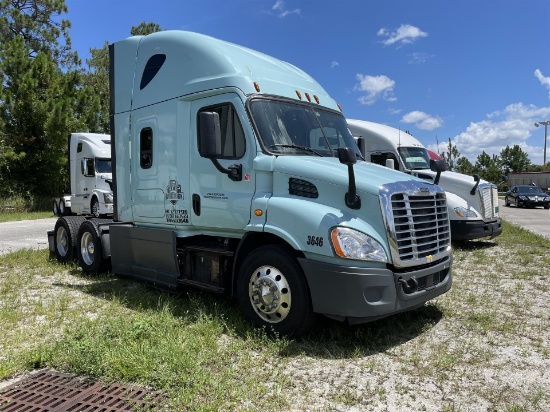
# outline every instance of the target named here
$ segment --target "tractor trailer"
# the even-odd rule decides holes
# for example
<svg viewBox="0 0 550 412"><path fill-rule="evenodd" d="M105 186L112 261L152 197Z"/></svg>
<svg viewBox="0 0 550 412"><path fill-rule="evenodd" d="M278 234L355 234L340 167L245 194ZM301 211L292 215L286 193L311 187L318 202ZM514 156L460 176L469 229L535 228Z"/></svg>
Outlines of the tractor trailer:
<svg viewBox="0 0 550 412"><path fill-rule="evenodd" d="M453 241L463 241L484 238L494 238L502 233L502 225L499 215L498 193L497 186L491 183L480 179L478 175L470 176L459 173L447 171L439 176L429 168L431 156L424 146L413 136L398 129L385 125L361 120L347 119L351 132L355 138L365 159L376 164L385 165L395 169L436 183L446 191L448 211L451 228L451 236Z"/></svg>
<svg viewBox="0 0 550 412"><path fill-rule="evenodd" d="M439 186L421 179L363 161L339 107L313 78L294 66L261 53L197 33L168 31L132 37L110 45L110 102L114 208L112 220L77 216L60 217L49 235L50 249L62 263L76 258L85 273L94 274L111 267L113 274L136 278L167 289L193 286L236 297L244 317L255 325L292 337L305 333L318 315L352 323L361 323L414 309L449 290L452 283L452 258L446 194Z"/></svg>
<svg viewBox="0 0 550 412"><path fill-rule="evenodd" d="M53 199L53 209L54 215L63 216L74 214L79 215L91 215L96 217L112 215L113 211L113 204L111 154L111 140L110 135L93 133L71 133L68 138L68 166L70 193L57 198Z"/></svg>

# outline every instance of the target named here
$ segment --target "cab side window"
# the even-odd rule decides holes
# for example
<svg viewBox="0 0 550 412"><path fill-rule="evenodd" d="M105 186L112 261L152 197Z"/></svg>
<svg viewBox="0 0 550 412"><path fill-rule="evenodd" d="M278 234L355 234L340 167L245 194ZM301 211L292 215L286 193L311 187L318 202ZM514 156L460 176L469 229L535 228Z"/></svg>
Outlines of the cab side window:
<svg viewBox="0 0 550 412"><path fill-rule="evenodd" d="M140 132L140 166L144 169L148 169L152 167L153 163L153 130L149 127L145 127Z"/></svg>
<svg viewBox="0 0 550 412"><path fill-rule="evenodd" d="M379 165L386 166L386 159L390 159L394 160L394 168L395 170L399 170L399 163L396 157L393 153L372 153L371 156L371 162Z"/></svg>
<svg viewBox="0 0 550 412"><path fill-rule="evenodd" d="M227 159L237 159L243 157L245 153L245 139L243 129L237 113L232 104L225 104L217 106L212 106L201 110L201 112L214 112L218 113L220 121L221 143L222 155L218 158Z"/></svg>

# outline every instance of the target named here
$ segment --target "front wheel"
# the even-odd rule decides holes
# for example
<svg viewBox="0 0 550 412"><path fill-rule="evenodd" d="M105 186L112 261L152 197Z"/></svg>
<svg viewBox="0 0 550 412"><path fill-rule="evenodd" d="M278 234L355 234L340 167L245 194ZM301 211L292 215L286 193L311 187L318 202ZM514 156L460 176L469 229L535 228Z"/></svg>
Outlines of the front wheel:
<svg viewBox="0 0 550 412"><path fill-rule="evenodd" d="M53 212L54 216L60 216L59 207L58 203L54 198L53 203Z"/></svg>
<svg viewBox="0 0 550 412"><path fill-rule="evenodd" d="M99 214L100 207L98 199L95 196L92 201L91 208L92 215L97 218L100 217L100 212Z"/></svg>
<svg viewBox="0 0 550 412"><path fill-rule="evenodd" d="M505 206L508 207L510 206L510 203L508 197L505 197Z"/></svg>
<svg viewBox="0 0 550 412"><path fill-rule="evenodd" d="M274 332L291 337L297 337L306 333L313 324L314 316L309 289L303 273L296 259L289 248L276 245L271 245L258 248L249 254L245 259L240 269L237 282L237 295L241 310L246 318L255 326L264 327L270 332Z"/></svg>
<svg viewBox="0 0 550 412"><path fill-rule="evenodd" d="M101 239L97 225L87 219L81 226L78 232L78 247L77 245L79 265L85 273L93 275L105 272L107 267L107 260L103 256Z"/></svg>

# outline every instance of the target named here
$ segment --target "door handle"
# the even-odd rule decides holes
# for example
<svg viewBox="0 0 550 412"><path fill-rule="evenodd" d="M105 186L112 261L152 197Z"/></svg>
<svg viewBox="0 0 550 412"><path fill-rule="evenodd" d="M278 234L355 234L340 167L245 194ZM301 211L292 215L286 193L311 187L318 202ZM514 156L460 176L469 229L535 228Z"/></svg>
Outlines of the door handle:
<svg viewBox="0 0 550 412"><path fill-rule="evenodd" d="M192 205L195 215L200 216L201 213L200 196L199 194L193 194L192 197Z"/></svg>

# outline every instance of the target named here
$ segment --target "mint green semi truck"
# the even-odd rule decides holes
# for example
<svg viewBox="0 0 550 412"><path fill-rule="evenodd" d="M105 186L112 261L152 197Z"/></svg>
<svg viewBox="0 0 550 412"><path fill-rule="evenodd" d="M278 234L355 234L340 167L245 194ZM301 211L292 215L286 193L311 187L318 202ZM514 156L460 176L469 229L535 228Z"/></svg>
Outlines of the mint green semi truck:
<svg viewBox="0 0 550 412"><path fill-rule="evenodd" d="M51 251L62 261L77 259L84 272L94 274L111 267L112 272L170 289L192 286L236 297L243 314L253 324L291 337L306 333L317 315L357 324L414 309L449 290L452 284L450 233L445 192L435 184L364 161L339 107L316 81L297 67L253 50L196 33L169 31L134 37L110 44L111 135L114 207L113 219L98 219L75 216L61 217L49 234Z"/></svg>

